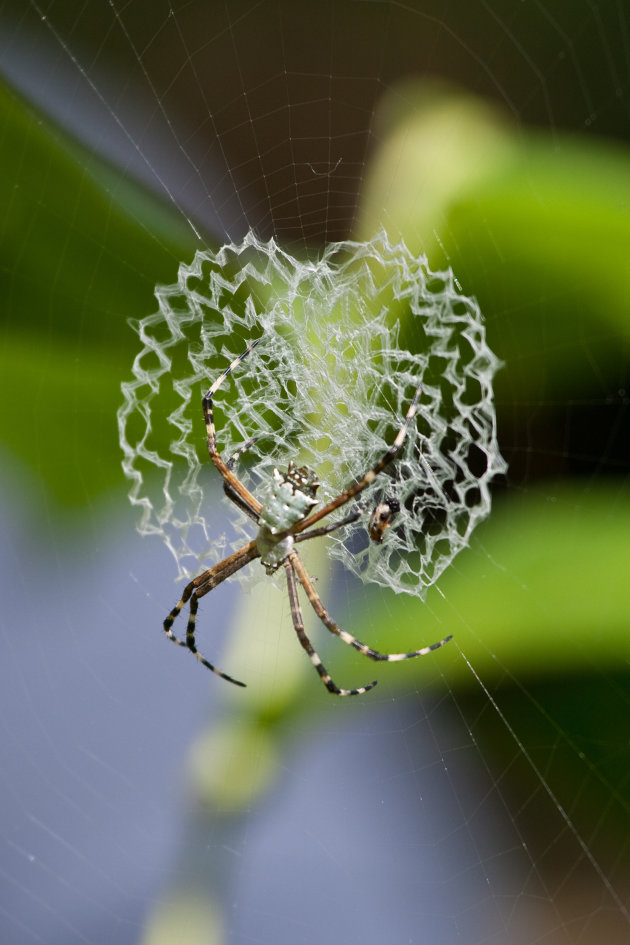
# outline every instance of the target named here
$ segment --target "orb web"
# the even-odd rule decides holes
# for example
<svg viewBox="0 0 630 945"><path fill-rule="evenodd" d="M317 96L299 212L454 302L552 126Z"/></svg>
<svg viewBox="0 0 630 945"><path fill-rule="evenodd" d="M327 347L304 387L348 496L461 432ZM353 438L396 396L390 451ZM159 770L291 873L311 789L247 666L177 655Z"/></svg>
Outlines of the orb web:
<svg viewBox="0 0 630 945"><path fill-rule="evenodd" d="M177 284L156 289L158 310L135 325L142 346L132 365L133 380L122 385L124 398L118 417L125 475L131 480L130 501L140 509L139 532L160 535L173 553L182 577L211 566L252 537L252 523L233 504L231 534L216 535L217 472L208 459L201 399L213 381L256 337L262 341L224 382L214 398L218 448L226 459L254 436L258 441L238 460L237 475L263 503L275 467L285 467L290 460L312 467L322 483L317 497L323 502L363 475L391 445L418 386L422 385L418 410L395 462L360 496L365 510L359 520L325 539L330 555L363 580L421 596L468 542L475 525L490 513L490 481L506 469L497 444L492 378L500 364L488 346L478 303L460 293L451 270L430 272L425 256L416 257L401 243L392 245L384 233L370 241L330 244L318 259L296 259L273 241L263 243L250 233L241 243L225 245L217 252L198 252L190 265L181 265ZM400 510L380 545L370 541L366 526L371 509L383 498L399 500ZM264 575L255 564L248 571Z"/></svg>

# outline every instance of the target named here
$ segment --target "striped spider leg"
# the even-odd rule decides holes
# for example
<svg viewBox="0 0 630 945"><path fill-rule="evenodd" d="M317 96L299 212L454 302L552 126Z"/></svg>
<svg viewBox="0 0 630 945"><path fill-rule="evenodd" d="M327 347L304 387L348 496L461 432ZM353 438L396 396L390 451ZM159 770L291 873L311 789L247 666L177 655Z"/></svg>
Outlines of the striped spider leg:
<svg viewBox="0 0 630 945"><path fill-rule="evenodd" d="M299 555L295 552L291 557L290 561L285 563L285 567L290 565L307 595L309 601L318 617L329 631L366 656L375 661L397 662L426 655L430 652L439 648L451 640L451 635L438 642L413 651L394 654L380 652L359 641L356 637L345 631L330 617L314 587L312 580L309 576ZM358 692L366 691L376 685L376 681L359 691Z"/></svg>
<svg viewBox="0 0 630 945"><path fill-rule="evenodd" d="M274 468L273 480L265 505L261 504L240 481L233 470L237 461L258 439L252 437L225 462L217 449L213 409L213 396L224 381L258 343L258 339L233 361L208 390L202 402L210 458L222 476L225 495L259 526L254 540L196 578L187 585L181 598L164 622L164 631L173 642L189 649L204 666L223 678L241 687L245 684L219 670L197 650L195 638L196 617L199 599L256 558L260 558L267 574L273 574L281 565L285 568L293 625L299 641L329 692L342 696L363 694L375 686L377 681L355 689L342 689L335 684L312 645L305 631L298 593L299 582L318 617L331 633L369 658L378 661L399 661L425 655L451 640L450 636L437 643L407 653L387 654L373 649L339 627L328 614L295 547L298 542L327 535L357 520L366 511L366 505L358 502L344 518L314 528L315 523L358 496L392 462L405 439L409 423L415 414L420 393L418 389L391 447L365 475L317 511L313 513L319 481L310 469L290 463L285 473ZM398 510L392 500L383 500L373 510L368 528L371 539L379 543ZM190 605L185 640L181 640L172 633L172 625L186 603Z"/></svg>
<svg viewBox="0 0 630 945"><path fill-rule="evenodd" d="M185 588L181 598L164 621L163 626L166 635L175 643L190 650L203 665L217 675L243 688L246 684L224 673L207 660L197 649L195 638L195 626L199 599L212 590L251 561L260 556L254 540L212 568L207 570L190 582ZM187 602L189 602L189 616L185 640L179 639L171 630L173 623Z"/></svg>
<svg viewBox="0 0 630 945"><path fill-rule="evenodd" d="M191 581L185 588L181 598L164 621L163 628L167 636L176 644L189 649L204 666L228 681L243 687L247 685L220 671L197 650L195 637L196 619L199 599L212 590L251 561L260 556L256 543L252 541ZM257 339L221 374L203 398L202 405L207 433L207 447L212 461L223 477L225 494L256 523L262 506L240 482L231 470L239 456L254 443L251 439L225 463L217 450L212 403L213 395L233 369L245 358L261 339ZM185 640L179 639L172 631L172 625L182 609L189 600L189 616Z"/></svg>

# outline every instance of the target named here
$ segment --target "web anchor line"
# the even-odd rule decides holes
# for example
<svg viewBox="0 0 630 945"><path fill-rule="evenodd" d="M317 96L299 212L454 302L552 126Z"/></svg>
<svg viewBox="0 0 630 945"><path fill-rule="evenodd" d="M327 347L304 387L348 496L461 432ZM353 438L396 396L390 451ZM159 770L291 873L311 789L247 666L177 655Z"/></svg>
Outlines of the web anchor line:
<svg viewBox="0 0 630 945"><path fill-rule="evenodd" d="M564 821L584 855L595 871L613 901L630 925L630 911L615 889L599 862L592 852L566 810L550 786L489 690L484 684L469 660L462 654L467 666L508 732L517 746L541 785Z"/></svg>

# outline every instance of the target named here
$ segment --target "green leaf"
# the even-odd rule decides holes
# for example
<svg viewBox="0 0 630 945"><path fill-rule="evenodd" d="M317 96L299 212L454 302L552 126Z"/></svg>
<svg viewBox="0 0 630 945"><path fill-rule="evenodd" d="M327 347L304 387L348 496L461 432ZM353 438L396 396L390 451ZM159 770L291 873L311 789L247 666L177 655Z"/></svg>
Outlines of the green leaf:
<svg viewBox="0 0 630 945"><path fill-rule="evenodd" d="M438 660L449 681L475 683L467 659L485 680L510 672L520 679L558 673L593 671L594 665L617 670L630 661L630 583L627 576L627 549L630 530L630 497L613 482L597 486L565 483L549 490L538 489L497 503L489 520L477 530L470 549L462 553L428 596L426 606L403 595L394 596L370 589L354 598L352 611L345 617L347 628L358 635L376 627L396 628L379 634L373 645L387 649L414 648L453 633L455 643L423 659ZM451 646L454 658L445 667L446 651Z"/></svg>
<svg viewBox="0 0 630 945"><path fill-rule="evenodd" d="M509 374L497 380L501 398L531 402L550 395L566 397L579 380L593 377L592 364L616 377L625 369L630 332L626 287L630 278L630 152L606 140L591 141L559 133L555 137L512 125L500 111L473 97L441 87L411 82L384 99L380 120L386 127L382 145L369 167L362 202L359 231L364 239L385 226L391 239L402 238L414 252L426 251L432 265L451 265L465 292L476 296L487 320L490 346L506 363Z"/></svg>
<svg viewBox="0 0 630 945"><path fill-rule="evenodd" d="M155 310L154 284L175 281L178 260L192 255L195 239L182 217L164 209L160 201L52 127L10 89L0 86L0 123L3 169L0 179L0 202L5 209L0 227L2 336L0 366L5 388L2 406L2 442L43 479L58 501L80 504L112 484L123 481L115 423L121 380L128 378L138 341L127 319Z"/></svg>

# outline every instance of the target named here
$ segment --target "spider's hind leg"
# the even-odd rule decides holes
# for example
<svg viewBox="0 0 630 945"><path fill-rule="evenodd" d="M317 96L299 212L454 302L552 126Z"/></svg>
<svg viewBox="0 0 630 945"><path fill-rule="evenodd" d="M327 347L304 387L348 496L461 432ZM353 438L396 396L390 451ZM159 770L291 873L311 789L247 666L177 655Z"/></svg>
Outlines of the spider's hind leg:
<svg viewBox="0 0 630 945"><path fill-rule="evenodd" d="M302 614L299 602L296 578L291 559L289 557L284 563L287 576L288 590L293 624L300 643L308 655L315 669L329 692L342 696L347 696L363 694L378 684L374 681L368 685L353 689L340 689L331 678L305 632Z"/></svg>
<svg viewBox="0 0 630 945"><path fill-rule="evenodd" d="M295 552L292 556L293 568L308 597L310 603L318 617L327 629L344 642L374 661L398 662L426 655L431 652L440 648L452 639L452 634L437 642L413 651L398 653L383 653L372 648L341 628L329 615L310 578L299 555Z"/></svg>
<svg viewBox="0 0 630 945"><path fill-rule="evenodd" d="M203 656L197 649L195 637L196 621L199 599L207 594L259 555L256 543L252 541L213 567L193 579L185 588L181 598L164 621L163 628L167 636L175 643L190 650L204 666L220 677L236 685L244 687L244 683L237 680L218 669ZM174 622L188 601L190 601L188 621L185 640L180 639L171 631Z"/></svg>
<svg viewBox="0 0 630 945"><path fill-rule="evenodd" d="M240 687L246 687L245 683L230 676L217 668L206 659L197 649L195 639L195 628L196 616L198 608L198 598L196 593L193 593L190 600L190 610L186 633L186 641L185 645L204 666L220 677Z"/></svg>
<svg viewBox="0 0 630 945"><path fill-rule="evenodd" d="M192 581L186 588L180 600L166 618L163 625L165 633L172 642L191 651L196 658L207 668L220 677L240 687L245 687L246 684L224 673L208 661L197 649L195 638L196 618L199 602L195 581ZM181 640L173 633L171 627L184 606L190 600L189 611L189 617L186 630L186 640Z"/></svg>

